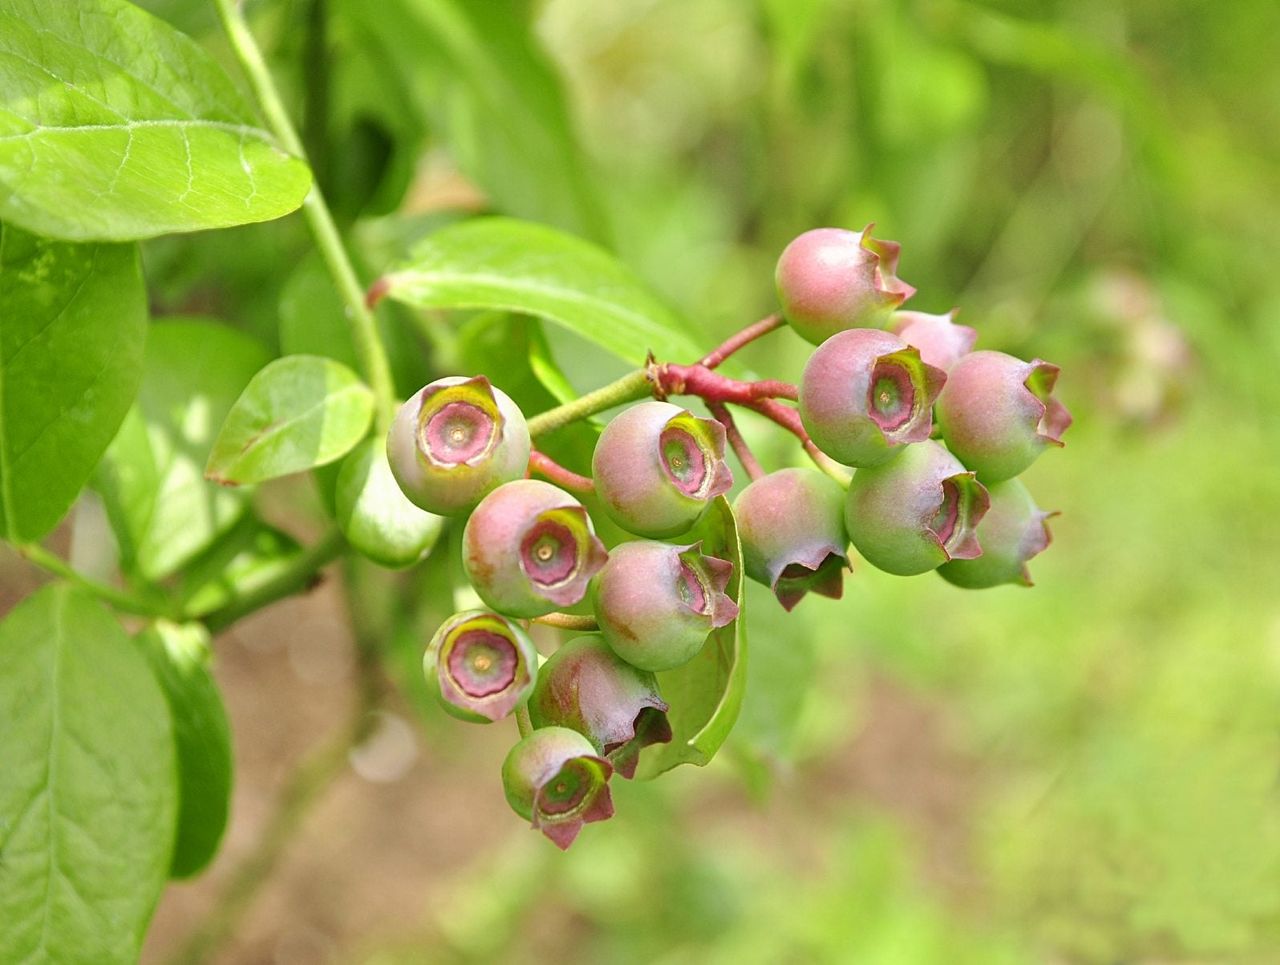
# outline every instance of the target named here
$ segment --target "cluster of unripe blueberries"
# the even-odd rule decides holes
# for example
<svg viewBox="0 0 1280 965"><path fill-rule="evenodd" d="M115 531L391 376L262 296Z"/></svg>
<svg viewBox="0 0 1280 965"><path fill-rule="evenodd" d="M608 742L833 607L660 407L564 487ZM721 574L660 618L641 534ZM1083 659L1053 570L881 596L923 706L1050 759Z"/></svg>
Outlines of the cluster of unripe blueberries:
<svg viewBox="0 0 1280 965"><path fill-rule="evenodd" d="M703 418L666 400L634 403L605 425L594 451L591 484L609 517L636 538L606 551L583 504L569 491L530 476L532 445L526 418L512 400L482 376L441 378L422 389L400 408L387 439L389 465L407 498L430 513L465 517L462 565L484 608L447 618L427 646L423 669L446 710L465 721L488 722L517 714L523 736L502 766L506 796L513 809L564 849L584 825L614 813L608 783L613 773L633 778L642 747L673 738L656 673L681 667L697 655L713 631L734 621L739 608L727 592L733 563L704 552L702 542L682 540L733 482L725 457L730 418ZM839 598L850 542L869 563L890 573L908 575L934 570L956 585L975 588L1029 581L1025 562L1049 544L1046 518L1017 477L1048 446L1058 445L1071 416L1052 395L1058 367L973 348L976 333L950 316L896 310L915 291L896 277L899 246L852 230L816 229L796 237L780 256L776 276L782 318L815 346L798 387L782 384L771 396L796 399L803 434L825 455L823 469L789 468L753 478L733 503L745 575L770 587L788 611L808 592ZM589 598L596 628L541 659L528 634L528 621L546 619ZM846 488L830 461L857 469ZM725 410L710 389L699 392L715 412Z"/></svg>

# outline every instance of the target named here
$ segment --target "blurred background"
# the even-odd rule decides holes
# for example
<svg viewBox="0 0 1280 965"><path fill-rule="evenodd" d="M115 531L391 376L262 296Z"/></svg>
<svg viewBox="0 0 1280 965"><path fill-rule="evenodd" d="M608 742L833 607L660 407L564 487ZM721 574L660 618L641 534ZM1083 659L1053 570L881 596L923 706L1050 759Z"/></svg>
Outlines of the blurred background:
<svg viewBox="0 0 1280 965"><path fill-rule="evenodd" d="M548 222L613 249L678 309L705 346L774 309L772 265L789 238L813 226L863 227L903 243L900 275L919 290L908 308L959 311L986 347L1057 362L1076 426L1024 477L1042 507L1059 510L1052 549L1030 565L1037 586L970 593L930 575L900 580L856 562L841 602L809 597L790 615L751 585L749 687L737 731L710 767L616 787L617 818L589 828L563 856L507 810L497 772L514 732L455 723L427 701L418 662L431 629L452 606L454 546L407 575L347 564L311 594L261 613L218 638L216 671L233 721L238 782L224 851L204 877L169 887L149 939L145 961L307 962L1254 963L1280 962L1280 215L1280 5L1271 0L378 0L272 0L247 6L369 279L439 226L488 210ZM298 217L275 224L148 243L143 249L157 314L210 314L255 334L277 350L343 353L340 315ZM529 406L551 404L528 370L525 320L395 315L384 317L402 392L448 371L487 369ZM262 487L260 524L307 537L323 517L324 479ZM623 371L623 364L549 329L551 354L581 391ZM786 331L744 352L743 368L794 380L810 348ZM209 3L147 0L144 5L225 55ZM107 541L92 499L59 538L77 543L82 565ZM790 440L744 418L744 430L770 468L802 459ZM23 593L37 577L4 559L5 595Z"/></svg>

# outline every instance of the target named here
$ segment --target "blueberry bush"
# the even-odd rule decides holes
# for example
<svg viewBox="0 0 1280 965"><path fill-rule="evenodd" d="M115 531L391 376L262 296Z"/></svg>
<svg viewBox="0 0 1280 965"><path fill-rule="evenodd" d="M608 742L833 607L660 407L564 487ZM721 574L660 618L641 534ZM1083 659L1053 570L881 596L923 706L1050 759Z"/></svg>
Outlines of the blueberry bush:
<svg viewBox="0 0 1280 965"><path fill-rule="evenodd" d="M571 874L583 849L677 849L682 831L661 826L671 798L641 788L737 768L736 800L781 786L806 816L822 788L789 769L848 722L834 696L862 671L831 657L831 642L857 636L914 686L1000 694L990 705L962 700L969 734L1005 736L1030 778L993 807L990 887L1009 911L987 946L897 880L904 846L871 818L830 846L847 852L804 916L770 915L775 933L713 927L716 903L694 895L680 941L730 960L1013 961L1028 947L1065 960L1251 951L1253 920L1280 913L1280 900L1242 911L1278 850L1260 847L1256 874L1231 875L1192 919L1131 890L1162 867L1140 836L1117 849L1124 874L1078 871L1072 841L1102 850L1130 817L1110 818L1109 773L1158 789L1181 786L1167 747L1090 761L1072 798L1028 764L1040 739L1086 713L1095 659L1026 681L1054 662L1046 645L1011 654L971 642L972 668L950 651L989 588L1027 598L1057 511L1112 521L1106 536L1087 523L1073 542L1073 567L1127 530L1059 450L1073 419L1057 388L1062 361L1064 394L1107 427L1176 420L1194 363L1145 280L1115 273L1068 311L1123 319L1110 357L1104 335L1037 331L1012 313L1053 312L1049 281L1022 270L1017 246L1036 233L1021 222L950 243L911 203L911 184L930 185L929 152L906 131L888 135L862 175L885 190L850 205L823 201L848 190L822 160L819 107L838 112L842 57L819 53L826 3L754 3L775 69L755 133L785 164L768 207L761 184L721 184L706 196L618 159L615 185L578 133L591 104L571 104L546 50L556 18L521 0L76 1L0 0L0 535L37 584L5 601L0 638L0 961L137 961L166 884L203 874L219 855L233 812L233 730L215 670L217 643L279 603L339 584L356 644L360 693L334 744L284 788L278 818L177 957L190 962L215 956L310 806L395 698L422 712L426 741L466 746L468 723L503 735L504 756L477 769L468 791L509 804L508 822L530 828L548 879ZM975 63L1061 65L1086 55L1057 34L980 5L937 3L977 52L933 49L891 3L859 5L896 26L862 40L886 72L879 125L899 106L938 141L980 109ZM754 243L713 281L686 227L714 197ZM465 918L440 924L439 960L512 958L510 946ZM727 879L764 880L710 856L631 863L667 886L702 863ZM850 932L808 930L868 886L888 905ZM966 640L1027 634L1035 603L1023 603ZM1036 822L1051 852L1000 834L1021 820ZM622 954L601 944L580 959L646 960L641 941ZM1255 782L1246 779L1226 803L1254 817ZM953 257L977 268L926 271L917 291L912 268ZM529 874L510 885L512 909L539 890ZM820 816L804 828L804 852L829 840ZM876 928L918 936L898 958ZM1101 910L1087 894L1094 879L1115 887ZM1176 714L1190 678L1151 714ZM953 199L932 195L938 218L957 223ZM986 314L946 307L977 291ZM841 868L868 869L878 883L843 882ZM511 869L480 869L476 895ZM892 64L912 57L934 73L903 74ZM717 164L713 137L689 165ZM741 910L759 897L720 883ZM623 121L596 110L597 137ZM1049 591L1050 621L1071 609ZM1096 463L1120 487L1125 468ZM1060 871L1067 899L1043 882ZM686 899L655 904L655 921Z"/></svg>

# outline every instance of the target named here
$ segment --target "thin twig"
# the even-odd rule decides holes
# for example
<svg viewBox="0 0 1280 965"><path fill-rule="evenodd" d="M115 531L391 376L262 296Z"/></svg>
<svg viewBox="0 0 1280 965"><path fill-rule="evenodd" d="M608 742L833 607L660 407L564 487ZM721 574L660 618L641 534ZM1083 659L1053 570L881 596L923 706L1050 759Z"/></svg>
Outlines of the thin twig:
<svg viewBox="0 0 1280 965"><path fill-rule="evenodd" d="M308 588L316 581L319 571L341 553L346 544L341 531L335 526L315 544L303 552L275 577L241 596L237 596L202 619L211 633L217 633L242 618L270 604Z"/></svg>
<svg viewBox="0 0 1280 965"><path fill-rule="evenodd" d="M751 342L783 326L786 320L779 314L773 314L743 328L701 359L698 364L713 370L726 359Z"/></svg>
<svg viewBox="0 0 1280 965"><path fill-rule="evenodd" d="M598 629L597 621L593 616L570 614L555 612L532 618L532 622L566 630L583 631L593 631Z"/></svg>
<svg viewBox="0 0 1280 965"><path fill-rule="evenodd" d="M528 469L529 473L537 473L566 489L584 493L593 492L595 487L592 479L574 472L561 465L544 453L533 449L530 454Z"/></svg>
<svg viewBox="0 0 1280 965"><path fill-rule="evenodd" d="M303 759L292 772L278 798L276 809L259 834L254 847L235 869L210 912L171 959L172 965L194 965L211 959L232 935L260 892L269 881L309 813L348 765L350 750L367 738L374 724L373 712L382 698L386 686L373 633L353 625L358 671L356 698L349 717L338 734ZM349 621L354 625L358 611L353 604L347 579Z"/></svg>
<svg viewBox="0 0 1280 965"><path fill-rule="evenodd" d="M378 403L378 425L384 432L393 414L396 398L389 362L374 317L330 211L318 185L314 182L303 204L303 210L317 246L345 305L345 313L360 364ZM230 44L244 70L272 130L285 150L306 161L305 151L241 9L236 0L214 0Z"/></svg>
<svg viewBox="0 0 1280 965"><path fill-rule="evenodd" d="M708 408L715 419L721 423L725 430L726 437L748 477L753 481L760 478L765 474L761 466L739 431L731 413L725 404L717 402L708 402Z"/></svg>
<svg viewBox="0 0 1280 965"><path fill-rule="evenodd" d="M531 436L536 438L572 423L626 403L636 401L650 395L653 389L648 367L635 370L612 383L569 402L528 419L528 426Z"/></svg>
<svg viewBox="0 0 1280 965"><path fill-rule="evenodd" d="M748 407L765 416L794 435L801 443L805 451L818 468L846 488L852 477L837 463L819 449L809 436L802 423L798 411L771 399L764 399L748 404Z"/></svg>
<svg viewBox="0 0 1280 965"><path fill-rule="evenodd" d="M78 585L122 612L149 617L175 617L162 603L149 601L133 594L93 579L81 573L60 557L38 544L17 544L14 549L27 561L53 574Z"/></svg>

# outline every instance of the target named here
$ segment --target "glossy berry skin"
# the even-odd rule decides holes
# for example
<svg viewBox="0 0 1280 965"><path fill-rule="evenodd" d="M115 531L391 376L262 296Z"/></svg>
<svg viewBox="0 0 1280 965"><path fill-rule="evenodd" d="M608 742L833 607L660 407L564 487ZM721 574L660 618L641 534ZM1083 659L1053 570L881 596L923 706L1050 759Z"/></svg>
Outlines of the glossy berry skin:
<svg viewBox="0 0 1280 965"><path fill-rule="evenodd" d="M1061 435L1073 421L1065 406L1051 395L1059 373L1059 367L1037 359L1028 363L1001 352L978 351L965 356L950 369L947 383L937 401L937 415L943 436L952 452L985 483L999 482L1022 473L1048 446L1062 447Z"/></svg>
<svg viewBox="0 0 1280 965"><path fill-rule="evenodd" d="M596 490L608 514L619 525L633 534L653 538L665 538L684 532L697 523L713 499L732 487L732 475L725 461L725 431L717 421L696 417L689 411L664 401L642 402L623 411L606 426L597 443L592 464Z"/></svg>
<svg viewBox="0 0 1280 965"><path fill-rule="evenodd" d="M838 461L857 467L881 465L895 457L904 445L928 439L932 430L932 406L947 379L944 372L921 361L918 351L893 334L873 329L860 328L839 332L828 339L808 358L799 387L799 410L804 427L818 447Z"/></svg>
<svg viewBox="0 0 1280 965"><path fill-rule="evenodd" d="M564 851L573 843L584 824L608 819L614 812L608 782L614 770L608 761L599 756L589 741L577 732L560 726L536 730L525 737L508 754L501 769L505 794L512 809Z"/></svg>
<svg viewBox="0 0 1280 965"><path fill-rule="evenodd" d="M918 350L922 361L946 372L963 356L972 351L977 339L977 332L973 328L955 323L953 310L945 314L934 314L912 311L897 311L892 315L888 329Z"/></svg>
<svg viewBox="0 0 1280 965"><path fill-rule="evenodd" d="M832 228L818 228L803 233L790 242L779 257L775 273L775 282L783 314L794 330L811 343L818 345L837 332L858 327L882 327L888 320L890 313L914 293L915 289L898 279L896 275L900 247L896 242L872 240L871 224L861 232Z"/></svg>
<svg viewBox="0 0 1280 965"><path fill-rule="evenodd" d="M510 617L531 618L578 603L586 594L590 579L601 569L608 555L602 542L595 535L587 511L572 495L547 482L523 479L504 484L485 497L469 517L463 535L463 566L478 595L489 607Z"/></svg>
<svg viewBox="0 0 1280 965"><path fill-rule="evenodd" d="M977 526L977 536L984 552L978 558L969 560L954 560L939 567L938 573L951 583L964 588L981 589L1009 583L1030 586L1032 582L1026 562L1048 547L1052 538L1047 521L1056 513L1039 510L1025 486L1019 479L1011 479L989 486L990 508Z"/></svg>
<svg viewBox="0 0 1280 965"><path fill-rule="evenodd" d="M469 610L450 616L435 633L424 654L424 674L428 683L450 715L472 722L487 723L505 718L532 693L537 663L537 653L531 641L521 628L497 614L481 610Z"/></svg>
<svg viewBox="0 0 1280 965"><path fill-rule="evenodd" d="M953 455L933 440L909 445L897 459L883 466L857 470L850 485L845 510L846 527L852 543L866 560L881 570L898 575L912 575L932 570L951 559L973 559L982 551L974 531L988 507L988 493Z"/></svg>
<svg viewBox="0 0 1280 965"><path fill-rule="evenodd" d="M845 490L829 476L810 468L790 468L776 471L751 482L737 497L732 507L742 545L745 575L769 587L786 610L790 611L809 591L838 600L842 596L844 571L848 568L847 543L844 520Z"/></svg>
<svg viewBox="0 0 1280 965"><path fill-rule="evenodd" d="M585 736L624 778L633 778L642 747L671 741L672 733L666 714L668 706L660 697L654 675L628 664L609 647L602 636L592 634L576 638L563 645L542 665L528 706L533 727L567 727Z"/></svg>
<svg viewBox="0 0 1280 965"><path fill-rule="evenodd" d="M526 420L516 404L481 375L473 378L451 377L439 379L425 386L399 408L387 438L387 457L396 480L407 498L422 509L441 515L457 515L468 511L500 484L525 476L531 445Z"/></svg>
<svg viewBox="0 0 1280 965"><path fill-rule="evenodd" d="M702 647L711 631L732 622L738 614L738 607L725 591L733 570L730 562L701 554L701 543L682 546L650 541L632 541L616 546L593 584L593 608L604 639L623 660L646 671L670 670L690 661Z"/></svg>

